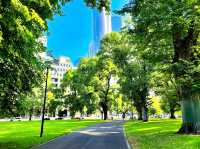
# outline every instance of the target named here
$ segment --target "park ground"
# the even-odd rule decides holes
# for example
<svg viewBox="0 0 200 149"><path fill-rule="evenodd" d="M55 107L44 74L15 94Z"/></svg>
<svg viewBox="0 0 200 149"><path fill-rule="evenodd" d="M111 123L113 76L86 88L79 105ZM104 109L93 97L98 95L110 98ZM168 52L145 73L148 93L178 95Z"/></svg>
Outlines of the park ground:
<svg viewBox="0 0 200 149"><path fill-rule="evenodd" d="M76 130L78 130L85 127L97 124L103 122L100 120L66 120L68 121L63 120L59 120L57 121L45 121L45 125L44 134L42 138L39 137L40 127L41 123L40 121L22 122L21 121L17 122L0 122L0 149L27 149L35 145L44 143L45 142L59 136L70 133Z"/></svg>
<svg viewBox="0 0 200 149"><path fill-rule="evenodd" d="M129 142L133 149L200 149L200 136L196 135L184 135L176 134L181 125L181 120L150 120L149 122L143 123L145 122L134 121L130 121L125 124L125 129Z"/></svg>
<svg viewBox="0 0 200 149"><path fill-rule="evenodd" d="M181 120L155 120L155 119L148 122L134 121L129 121L124 124L126 135L128 139L129 143L133 149L200 149L200 136L194 135L184 135L176 134L181 124ZM47 142L47 141L62 135L71 133L72 132L88 126L94 125L98 123L104 122L100 120L81 120L83 121L75 120L61 120L59 121L45 121L45 126L44 135L41 139L39 136L40 128L40 121L24 122L0 122L0 149L27 149L33 146Z"/></svg>

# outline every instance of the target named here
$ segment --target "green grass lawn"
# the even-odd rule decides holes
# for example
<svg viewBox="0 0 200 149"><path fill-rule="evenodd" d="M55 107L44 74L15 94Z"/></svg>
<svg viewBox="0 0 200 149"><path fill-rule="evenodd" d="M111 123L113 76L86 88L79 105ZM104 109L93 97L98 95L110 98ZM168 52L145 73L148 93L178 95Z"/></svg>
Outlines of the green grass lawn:
<svg viewBox="0 0 200 149"><path fill-rule="evenodd" d="M43 143L58 136L66 134L82 128L102 122L101 120L80 120L82 121L76 120L60 120L58 121L45 121L44 130L44 134L42 138L39 137L40 127L41 123L40 121L24 122L0 122L0 149L27 149L34 145Z"/></svg>
<svg viewBox="0 0 200 149"><path fill-rule="evenodd" d="M184 135L176 134L176 133L180 127L181 123L181 120L152 120L146 123L145 123L137 121L130 121L125 124L126 135L127 135L129 142L132 146L133 149L200 149L200 136L190 135Z"/></svg>

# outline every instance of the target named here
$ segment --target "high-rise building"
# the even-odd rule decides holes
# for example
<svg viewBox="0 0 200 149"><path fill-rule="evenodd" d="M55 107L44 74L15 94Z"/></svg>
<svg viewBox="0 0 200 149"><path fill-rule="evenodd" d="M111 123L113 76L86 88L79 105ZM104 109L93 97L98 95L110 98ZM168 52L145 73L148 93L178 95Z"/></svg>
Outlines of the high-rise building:
<svg viewBox="0 0 200 149"><path fill-rule="evenodd" d="M107 13L104 8L100 13L98 10L93 10L92 15L92 41L90 43L89 48L88 57L92 57L96 55L100 47L100 43L102 39L106 34L111 32L114 31L120 31L120 30L122 26L122 17L118 15L113 15L112 17L112 13L108 14Z"/></svg>
<svg viewBox="0 0 200 149"><path fill-rule="evenodd" d="M50 72L51 76L51 82L54 86L55 84L55 87L59 87L64 76L64 74L68 71L66 70L72 69L72 66L71 61L69 57L61 56L58 58L54 59L54 60L51 66L52 68Z"/></svg>
<svg viewBox="0 0 200 149"><path fill-rule="evenodd" d="M98 51L100 46L100 42L104 35L112 31L111 16L110 14L107 14L105 8L102 8L104 9L100 12L97 10L93 10L92 19L92 27L93 25L92 32L92 40L89 46L89 57L91 57L95 56Z"/></svg>

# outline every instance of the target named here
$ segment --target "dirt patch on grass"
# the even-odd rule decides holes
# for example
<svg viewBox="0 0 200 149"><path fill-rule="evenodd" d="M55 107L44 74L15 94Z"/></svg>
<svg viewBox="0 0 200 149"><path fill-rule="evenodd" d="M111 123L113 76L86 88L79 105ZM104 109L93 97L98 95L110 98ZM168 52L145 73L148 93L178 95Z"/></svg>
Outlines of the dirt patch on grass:
<svg viewBox="0 0 200 149"><path fill-rule="evenodd" d="M133 149L140 149L137 139L133 137L128 137L128 141L132 148Z"/></svg>

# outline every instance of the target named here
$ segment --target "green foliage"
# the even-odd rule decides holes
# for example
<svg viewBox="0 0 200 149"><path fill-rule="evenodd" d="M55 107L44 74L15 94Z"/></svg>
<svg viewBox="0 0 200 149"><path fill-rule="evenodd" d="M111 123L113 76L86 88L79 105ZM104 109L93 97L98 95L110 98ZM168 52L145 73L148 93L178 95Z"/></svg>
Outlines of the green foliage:
<svg viewBox="0 0 200 149"><path fill-rule="evenodd" d="M97 93L95 90L94 86L96 82L97 81L93 78L96 70L96 66L97 60L96 58L87 59L89 58L84 58L83 60L82 58L78 67L77 72L79 75L80 80L79 83L80 83L79 88L79 93L80 97L84 102L85 107L86 111L85 111L87 115L91 114L95 112L97 108L99 98Z"/></svg>
<svg viewBox="0 0 200 149"><path fill-rule="evenodd" d="M180 97L178 93L178 89L174 78L173 75L170 74L166 72L165 73L156 71L151 75L152 79L152 82L151 80L152 86L157 95L161 97L162 98L161 102L161 106L162 110L166 113L169 113L171 116L171 118L175 118L174 114L176 111L180 111Z"/></svg>
<svg viewBox="0 0 200 149"><path fill-rule="evenodd" d="M188 90L187 95L190 92L196 94L198 89L194 89L195 84L199 84L199 72L195 69L199 67L199 35L200 29L199 12L199 2L193 0L173 1L175 0L164 1L160 0L158 1L149 0L145 1L136 1L131 13L133 17L133 23L135 26L133 33L134 40L138 49L140 48L145 55L150 61L154 62L158 62L162 64L170 64L168 71L174 74L176 81L178 85L183 90Z"/></svg>
<svg viewBox="0 0 200 149"><path fill-rule="evenodd" d="M69 109L72 116L74 116L76 112L80 112L82 114L86 114L88 115L93 113L96 109L98 98L97 93L95 93L94 86L95 80L92 79L94 72L96 64L96 59L82 59L77 70L70 70L66 73L62 82L61 87L63 89L64 93L65 103L66 105ZM84 113L84 108L87 108L86 113Z"/></svg>
<svg viewBox="0 0 200 149"><path fill-rule="evenodd" d="M0 22L1 26L1 36L0 69L1 73L0 80L0 95L1 93L0 101L0 105L1 113L9 114L13 114L13 109L17 108L17 103L20 102L20 96L27 93L31 91L34 86L37 86L41 82L42 76L43 67L41 62L37 56L38 53L44 51L44 49L41 44L37 42L38 37L47 29L47 24L46 19L49 19L53 16L56 5L56 3L51 3L48 1L29 1L11 0L6 1L0 1L1 18Z"/></svg>
<svg viewBox="0 0 200 149"><path fill-rule="evenodd" d="M192 98L199 99L199 90L200 74L199 67L200 63L199 59L200 55L199 51L200 31L200 5L199 1L193 0L183 0L179 1L171 0L166 1L160 0L147 0L143 1L137 0L128 5L120 12L123 13L127 12L131 14L132 18L132 22L135 27L128 31L132 35L134 44L136 49L140 51L141 56L146 59L150 62L154 64L155 68L164 70L172 75L175 80L176 88L176 94L181 101L190 100L191 104L196 102ZM198 123L192 120L189 120L191 115L186 112L183 115L183 125L179 132L190 133L195 133L199 132L199 125L197 128ZM197 120L199 111L198 107L188 106L182 106L182 111L195 111L192 116L196 116Z"/></svg>
<svg viewBox="0 0 200 149"><path fill-rule="evenodd" d="M101 44L101 51L100 53L105 56L112 59L115 65L118 66L119 77L118 81L119 85L120 83L121 91L124 95L124 96L132 101L138 112L142 113L142 109L146 109L144 110L147 111L148 102L149 82L149 78L148 76L150 72L151 65L143 58L141 53L136 49L133 43L132 38L128 35L126 30L125 30L120 33L111 33L104 37Z"/></svg>
<svg viewBox="0 0 200 149"><path fill-rule="evenodd" d="M65 105L69 108L71 116L74 117L75 113L79 111L82 112L84 105L82 103L78 94L79 82L79 78L78 74L76 70L68 70L66 74L65 73L63 81L61 85L61 89L63 90L64 96L63 98L65 99Z"/></svg>
<svg viewBox="0 0 200 149"><path fill-rule="evenodd" d="M55 117L56 111L57 111L61 110L64 106L63 99L63 90L60 88L51 87L49 90L50 95L49 93L48 95L47 102L47 108L49 109L49 113L53 116Z"/></svg>
<svg viewBox="0 0 200 149"><path fill-rule="evenodd" d="M162 106L161 104L162 100L159 96L152 96L151 98L150 96L151 104L149 108L149 113L152 115L157 114L158 115L162 114L163 111Z"/></svg>
<svg viewBox="0 0 200 149"><path fill-rule="evenodd" d="M39 60L38 55L39 52L43 52L45 49L42 44L38 42L38 38L48 30L47 24L47 20L52 19L55 14L62 14L61 9L64 4L71 0L8 0L0 1L0 50L0 92L0 112L5 114L9 114L13 115L14 113L13 109L16 109L21 102L19 97L30 92L35 86L39 86L43 77L43 63ZM85 0L86 4L92 7L101 10L104 6L109 12L109 1L95 0Z"/></svg>
<svg viewBox="0 0 200 149"><path fill-rule="evenodd" d="M106 35L105 36L102 40L99 54L111 59L112 59L114 64L118 67L118 71L121 71L123 67L127 65L132 57L131 53L131 49L133 45L131 42L130 37L129 35L122 33L113 32Z"/></svg>
<svg viewBox="0 0 200 149"><path fill-rule="evenodd" d="M40 112L41 108L42 101L43 97L43 95L41 91L41 88L34 88L29 94L24 97L25 101L22 101L23 109L24 109L23 113L19 111L18 110L18 114L24 114L22 115L29 114L29 116L32 116L34 114L39 114L36 112ZM30 117L29 117L30 119L32 118Z"/></svg>
<svg viewBox="0 0 200 149"><path fill-rule="evenodd" d="M105 8L109 13L110 9L110 2L112 1L108 0L83 0L86 2L87 6L94 8L95 6L98 10L102 10L102 8Z"/></svg>
<svg viewBox="0 0 200 149"><path fill-rule="evenodd" d="M79 112L83 114L85 110L87 115L91 114L96 111L96 109L102 110L107 113L107 112L111 106L111 101L114 97L113 94L116 88L117 87L112 84L112 78L114 78L116 73L116 67L113 63L111 59L106 58L102 55L100 55L96 58L85 58L81 60L78 66L77 70L70 70L66 73L61 86L65 91L66 95L66 104L69 108L70 109L70 113L73 113L73 115L77 112Z"/></svg>
<svg viewBox="0 0 200 149"><path fill-rule="evenodd" d="M96 83L95 87L98 93L100 100L99 105L100 105L102 109L101 109L104 114L104 120L108 119L107 118L107 113L111 106L111 102L113 99L113 95L115 94L117 86L115 86L115 82L114 81L116 80L117 68L114 64L112 59L108 58L103 55L99 54L99 58L98 59L96 68L97 68L96 72L95 73L96 79Z"/></svg>

